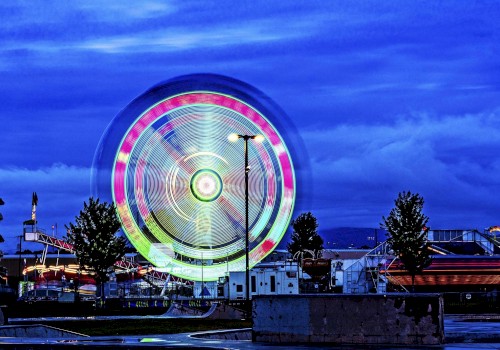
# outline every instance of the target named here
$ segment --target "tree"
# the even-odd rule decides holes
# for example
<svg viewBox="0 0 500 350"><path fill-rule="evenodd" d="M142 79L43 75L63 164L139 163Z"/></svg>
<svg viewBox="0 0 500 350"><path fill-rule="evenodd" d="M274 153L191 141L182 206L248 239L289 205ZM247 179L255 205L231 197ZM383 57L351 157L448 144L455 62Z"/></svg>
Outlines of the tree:
<svg viewBox="0 0 500 350"><path fill-rule="evenodd" d="M100 203L98 198L95 200L91 197L88 204L84 201L84 207L78 216L75 217L75 223L71 223L66 227L68 231L67 238L69 243L74 246L75 253L80 265L85 269L93 274L98 285L100 285L109 280L107 272L113 266L115 262L123 258L125 251L126 241L124 237L120 237L116 235L121 226L116 214L116 210L114 204Z"/></svg>
<svg viewBox="0 0 500 350"><path fill-rule="evenodd" d="M400 260L405 270L411 275L412 281L412 290L414 290L415 276L420 273L429 266L432 260L429 250L430 244L427 239L427 233L428 229L426 226L429 218L422 213L424 200L419 194L413 194L409 191L400 193L395 201L395 206L391 211L388 217L382 217L383 221L381 228L385 229L389 237L387 241L396 255Z"/></svg>
<svg viewBox="0 0 500 350"><path fill-rule="evenodd" d="M291 237L291 241L287 245L288 252L294 256L298 253L302 257L305 253L309 253L315 257L321 257L321 252L323 249L323 241L322 237L318 235L317 231L318 225L317 220L310 212L299 214L296 219L292 221L293 232Z"/></svg>
<svg viewBox="0 0 500 350"><path fill-rule="evenodd" d="M0 233L0 243L3 243L4 241L4 239L2 235ZM5 203L1 197L0 200L0 206L4 205ZM0 221L4 220L3 219L3 216L1 212L0 214ZM0 251L0 258L4 257L3 256L3 251ZM2 277L4 277L3 275Z"/></svg>
<svg viewBox="0 0 500 350"><path fill-rule="evenodd" d="M5 204L5 203L1 197L0 200L0 206ZM4 242L4 239L2 235L0 235L0 243ZM4 220L3 219L3 216L1 212L0 214L0 221ZM1 255L3 256L3 252Z"/></svg>

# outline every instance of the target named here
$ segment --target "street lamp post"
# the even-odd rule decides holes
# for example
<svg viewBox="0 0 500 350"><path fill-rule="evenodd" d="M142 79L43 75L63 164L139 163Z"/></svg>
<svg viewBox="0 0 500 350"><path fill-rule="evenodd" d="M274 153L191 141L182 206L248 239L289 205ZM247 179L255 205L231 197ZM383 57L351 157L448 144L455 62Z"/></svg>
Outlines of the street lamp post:
<svg viewBox="0 0 500 350"><path fill-rule="evenodd" d="M262 135L246 135L232 134L227 138L231 141L234 142L241 138L244 142L245 172L245 283L246 301L250 301L250 288L249 265L249 208L248 201L249 203L248 186L248 179L250 168L248 162L248 142L251 138L257 142L262 142L264 138Z"/></svg>
<svg viewBox="0 0 500 350"><path fill-rule="evenodd" d="M203 266L204 268L203 252L201 252L201 297L203 300L204 296L204 275Z"/></svg>

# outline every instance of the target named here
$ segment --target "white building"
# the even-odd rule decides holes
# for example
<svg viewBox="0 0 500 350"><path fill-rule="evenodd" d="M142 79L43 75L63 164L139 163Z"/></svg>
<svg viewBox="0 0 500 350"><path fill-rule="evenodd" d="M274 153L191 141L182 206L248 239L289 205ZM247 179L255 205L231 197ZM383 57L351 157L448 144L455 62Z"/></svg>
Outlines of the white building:
<svg viewBox="0 0 500 350"><path fill-rule="evenodd" d="M257 264L250 272L250 297L258 295L299 294L299 274L302 278L302 272L298 267L296 262L291 262L277 261L279 262ZM246 276L244 271L229 272L229 278L224 287L224 296L233 300L246 298Z"/></svg>
<svg viewBox="0 0 500 350"><path fill-rule="evenodd" d="M323 252L323 258L331 260L331 287L334 292L346 293L345 287L347 280L353 278L349 274L353 266L359 262L370 250L364 249L336 249L338 250L325 249Z"/></svg>

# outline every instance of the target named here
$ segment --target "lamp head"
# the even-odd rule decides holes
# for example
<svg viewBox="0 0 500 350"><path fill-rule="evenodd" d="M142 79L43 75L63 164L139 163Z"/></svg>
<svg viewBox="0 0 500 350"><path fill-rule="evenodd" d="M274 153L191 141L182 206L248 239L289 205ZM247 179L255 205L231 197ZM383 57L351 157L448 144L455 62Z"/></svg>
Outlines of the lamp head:
<svg viewBox="0 0 500 350"><path fill-rule="evenodd" d="M235 133L232 133L228 135L228 140L231 142L236 142L238 140L239 136L239 135Z"/></svg>
<svg viewBox="0 0 500 350"><path fill-rule="evenodd" d="M264 140L265 139L263 135L259 134L257 134L256 136L255 134L254 141L258 143L262 143Z"/></svg>

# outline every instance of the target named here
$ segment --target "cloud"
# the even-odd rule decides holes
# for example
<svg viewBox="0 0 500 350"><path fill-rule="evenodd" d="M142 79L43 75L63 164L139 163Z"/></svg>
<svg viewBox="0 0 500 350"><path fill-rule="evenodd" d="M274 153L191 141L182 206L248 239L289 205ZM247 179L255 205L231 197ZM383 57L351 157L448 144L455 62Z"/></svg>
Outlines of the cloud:
<svg viewBox="0 0 500 350"><path fill-rule="evenodd" d="M134 6L119 0L109 0L104 3L100 1L75 0L70 4L61 2L57 0L46 0L42 6L37 6L30 2L0 3L0 16L12 19L3 26L3 31L16 30L26 30L33 29L40 25L45 26L46 32L30 32L35 36L40 37L49 34L55 35L56 31L50 30L61 26L78 30L78 24L92 24L99 29L103 29L103 24L120 28L136 21L146 21L174 14L178 11L175 3L167 1L143 0L139 6ZM64 38L67 33L61 32L57 35ZM92 28L87 29L92 33Z"/></svg>
<svg viewBox="0 0 500 350"><path fill-rule="evenodd" d="M432 224L445 228L474 226L481 229L494 223L500 206L495 194L500 190L500 161L497 156L497 151L500 147L500 138L495 137L492 131L500 129L500 111L482 114L438 117L424 114L397 117L392 123L354 124L344 124L324 130L309 130L302 135L312 156L313 182L322 186L315 186L315 192L310 194L314 199L313 206L317 207L329 225L340 226L355 222L367 226L377 226L382 215L387 215L398 192L408 190L421 193L426 201Z"/></svg>
<svg viewBox="0 0 500 350"><path fill-rule="evenodd" d="M0 153L1 174L0 195L8 202L1 210L6 218L0 225L0 232L19 234L20 224L30 212L31 191L37 191L41 200L40 217L65 223L72 219L87 195L89 178L86 174L102 131L115 114L136 96L161 80L195 72L210 72L228 75L252 84L274 99L287 113L299 129L311 159L314 186L306 186L322 226L356 225L377 226L382 215L387 214L398 191L411 189L424 195L431 222L442 227L490 224L499 216L495 195L498 191L498 143L493 134L499 127L497 42L499 7L482 3L434 3L421 4L368 1L349 3L316 1L300 2L280 2L258 1L248 3L192 1L179 2L147 1L136 7L118 0L104 1L81 1L71 2L47 1L40 7L28 2L0 2L0 68L2 72L0 141L9 146ZM50 203L67 203L77 203L67 210L72 215L43 212ZM23 205L10 213L18 199Z"/></svg>
<svg viewBox="0 0 500 350"><path fill-rule="evenodd" d="M16 247L17 237L23 233L23 222L31 218L31 206L32 192L37 192L38 198L37 218L40 228L51 234L51 226L57 223L61 235L65 233L64 225L74 220L83 206L83 202L89 199L90 193L90 169L70 166L62 164L55 164L50 167L41 168L34 170L23 168L0 168L0 196L5 200L5 205L0 208L5 219L0 223L0 232L5 239L5 241L0 248L5 251L14 251ZM43 247L34 245L34 249L40 249Z"/></svg>
<svg viewBox="0 0 500 350"><path fill-rule="evenodd" d="M243 21L223 7L217 7L218 13L224 17L224 22L208 15L203 21L193 18L193 13L203 13L204 6L197 7L190 3L183 5L184 9L175 7L169 3L150 1L142 3L140 7L113 1L107 2L105 6L100 2L77 2L71 7L54 3L46 5L51 11L43 11L35 13L34 9L28 6L15 7L16 20L10 20L5 31L0 32L1 46L5 52L25 50L42 54L66 53L73 50L85 50L108 53L138 52L163 52L208 47L216 47L286 40L311 34L309 28L318 26L316 22L304 19L295 13L292 18L280 18L254 15L250 12L245 13L247 19Z"/></svg>
<svg viewBox="0 0 500 350"><path fill-rule="evenodd" d="M87 167L91 164L95 149L104 130L118 109L112 110L104 107L98 108L87 108L83 107L66 110L62 109L56 109L54 105L48 107L31 102L24 107L9 113L4 113L5 119L1 118L3 126L0 130L0 138L3 144L8 146L0 151L0 164L4 167L24 168L32 170L50 168L54 162L70 165Z"/></svg>
<svg viewBox="0 0 500 350"><path fill-rule="evenodd" d="M253 20L242 23L238 22L219 24L211 26L178 27L174 25L158 30L144 30L124 35L99 38L74 45L79 49L100 51L107 53L119 53L131 51L154 52L176 51L212 47L236 46L260 43L280 42L284 40L289 40L307 35L308 31L291 30L292 25L287 22L282 25L276 26L276 22L271 22L267 20ZM296 28L298 24L294 22L292 28Z"/></svg>
<svg viewBox="0 0 500 350"><path fill-rule="evenodd" d="M178 12L174 2L168 1L154 1L150 0L146 1L141 1L140 6L132 6L129 4L119 0L108 0L105 5L105 9L103 12L103 3L99 1L84 1L73 2L72 6L76 6L85 11L90 13L96 17L96 21L104 21L111 22L133 20L149 20L153 18L161 17L168 15L174 14Z"/></svg>

